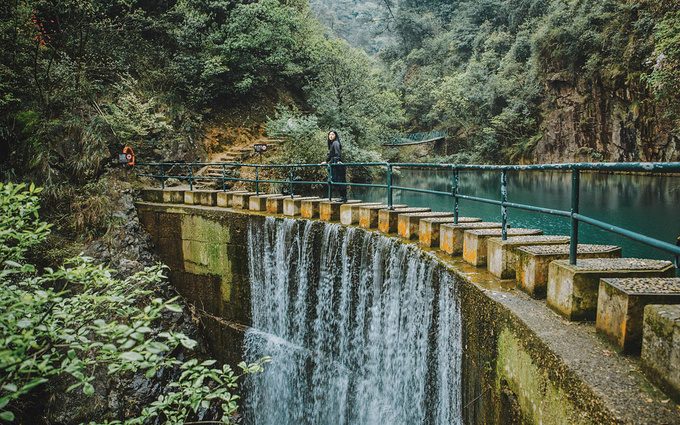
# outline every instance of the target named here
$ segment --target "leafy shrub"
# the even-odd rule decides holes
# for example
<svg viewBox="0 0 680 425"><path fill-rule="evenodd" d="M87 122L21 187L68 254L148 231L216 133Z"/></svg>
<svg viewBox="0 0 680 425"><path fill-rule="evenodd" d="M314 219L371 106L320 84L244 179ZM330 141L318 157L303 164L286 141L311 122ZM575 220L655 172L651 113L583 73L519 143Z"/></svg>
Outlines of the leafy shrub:
<svg viewBox="0 0 680 425"><path fill-rule="evenodd" d="M115 271L93 263L89 258L77 257L55 270L47 269L39 275L34 265L23 263L28 249L44 241L50 226L38 219L37 193L41 190L31 186L25 191L25 185L0 184L0 207L3 211L3 218L0 222L0 284L4 293L0 300L0 377L0 420L14 422L16 412L21 410L22 397L51 380L68 375L73 383L66 391L80 390L87 396L95 393L93 382L96 368L106 367L110 375L128 371L145 373L148 379L160 368L177 367L183 371L178 380L170 383L166 394L162 395L135 418L104 423L141 424L151 418L158 418L169 424L182 424L200 409L217 404L223 413L222 422L228 423L230 414L236 410L237 395L233 394L238 377L227 364L218 369L211 360L200 363L194 358L183 363L169 355L180 345L190 350L196 346L196 341L181 333L154 329L153 322L160 318L164 311L182 312L176 298L165 300L153 297L152 285L164 278L164 265L155 265L122 281L113 277ZM243 373L259 371L264 360L256 364L239 364Z"/></svg>

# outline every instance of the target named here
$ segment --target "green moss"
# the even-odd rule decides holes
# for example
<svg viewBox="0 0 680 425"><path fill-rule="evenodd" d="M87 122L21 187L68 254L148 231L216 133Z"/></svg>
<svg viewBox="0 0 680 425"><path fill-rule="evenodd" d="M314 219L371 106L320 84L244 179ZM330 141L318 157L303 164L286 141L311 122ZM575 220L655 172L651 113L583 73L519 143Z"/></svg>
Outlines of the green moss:
<svg viewBox="0 0 680 425"><path fill-rule="evenodd" d="M540 424L582 424L591 423L585 418L579 417L575 408L569 403L565 394L552 384L546 371L541 370L522 347L519 341L507 327L500 333L497 344L498 354L496 365L496 388L499 393L504 383L515 394L520 405L523 417L527 423Z"/></svg>

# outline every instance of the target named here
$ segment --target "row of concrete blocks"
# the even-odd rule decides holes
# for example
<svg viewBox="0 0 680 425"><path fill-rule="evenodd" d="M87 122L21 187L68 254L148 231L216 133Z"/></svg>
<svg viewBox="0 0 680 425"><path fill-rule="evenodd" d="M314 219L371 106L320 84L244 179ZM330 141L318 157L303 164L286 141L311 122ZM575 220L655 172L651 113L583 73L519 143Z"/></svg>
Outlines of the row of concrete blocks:
<svg viewBox="0 0 680 425"><path fill-rule="evenodd" d="M569 237L546 235L539 229L507 228L507 240L501 239L501 223L485 222L478 218L460 216L456 224L452 213L433 212L428 208L409 208L404 205L395 205L392 210L380 203L366 203L356 200L341 203L316 197L293 197L282 195L264 195L243 191L198 191L160 190L146 192L145 201L224 207L330 221L339 221L344 225L357 225L366 229L376 229L385 234L396 234L408 240L416 239L423 247L438 248L452 256L462 256L463 260L477 267L486 266L490 273L501 279L516 279L519 287L534 298L545 299L550 308L571 321L596 321L596 328L622 352L637 354L642 353L643 364L650 377L671 394L680 394L680 310L672 304L680 304L680 279L673 277L675 269L671 262L645 259L621 258L621 248L613 245L578 245L576 266L569 264Z"/></svg>

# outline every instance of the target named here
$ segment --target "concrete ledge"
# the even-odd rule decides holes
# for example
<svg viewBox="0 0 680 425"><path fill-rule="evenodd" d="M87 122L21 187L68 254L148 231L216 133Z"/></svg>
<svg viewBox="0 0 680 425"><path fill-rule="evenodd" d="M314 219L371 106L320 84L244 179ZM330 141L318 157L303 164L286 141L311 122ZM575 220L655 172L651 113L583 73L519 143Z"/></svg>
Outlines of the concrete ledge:
<svg viewBox="0 0 680 425"><path fill-rule="evenodd" d="M379 210L378 215L378 228L380 232L388 234L391 233L397 233L398 229L398 215L404 213L428 212L432 210L429 208L400 208L391 210L387 209Z"/></svg>
<svg viewBox="0 0 680 425"><path fill-rule="evenodd" d="M295 197L291 198L289 197L283 200L283 215L293 217L301 215L301 203L303 200L316 199L320 199L317 197Z"/></svg>
<svg viewBox="0 0 680 425"><path fill-rule="evenodd" d="M547 289L547 303L549 307L569 320L573 321L596 320L599 288L599 282L600 278L617 277L673 277L675 272L673 264L668 261L631 258L615 258L613 259L588 259L578 260L576 265L571 265L568 260L559 260L550 262Z"/></svg>
<svg viewBox="0 0 680 425"><path fill-rule="evenodd" d="M267 194L263 195L250 196L248 203L248 209L252 211L266 211L266 203L267 199L272 197L281 196L278 194Z"/></svg>
<svg viewBox="0 0 680 425"><path fill-rule="evenodd" d="M341 224L346 225L353 225L359 223L360 215L360 206L381 206L386 207L386 205L379 203L350 203L348 204L344 204L340 206L340 220Z"/></svg>
<svg viewBox="0 0 680 425"><path fill-rule="evenodd" d="M252 196L256 196L256 192L236 192L232 194L231 200L230 207L236 209L247 209L249 202L249 198Z"/></svg>
<svg viewBox="0 0 680 425"><path fill-rule="evenodd" d="M361 200L349 200L343 203L335 201L324 201L319 204L319 218L324 221L340 221L340 206L345 204L352 203L361 203Z"/></svg>
<svg viewBox="0 0 680 425"><path fill-rule="evenodd" d="M469 229L464 232L463 253L463 259L470 264L478 267L486 265L487 261L487 239L494 237L498 237L502 235L502 228L496 228L486 229ZM519 236L542 235L544 231L537 229L513 228L507 230L507 236Z"/></svg>
<svg viewBox="0 0 680 425"><path fill-rule="evenodd" d="M236 193L244 193L247 191L236 191L218 192L216 202L218 207L226 207L224 208L230 207L232 202L233 196Z"/></svg>
<svg viewBox="0 0 680 425"><path fill-rule="evenodd" d="M490 273L497 277L504 279L511 279L515 278L516 262L516 251L518 247L533 245L545 245L568 244L571 237L558 235L540 235L538 236L517 236L509 237L504 241L500 238L490 238L487 242L487 267Z"/></svg>
<svg viewBox="0 0 680 425"><path fill-rule="evenodd" d="M385 205L373 205L371 206L366 206L360 207L359 214L359 227L366 229L378 228L379 216L379 211L385 209L389 208ZM393 209L405 208L408 206L403 204L395 205L393 204Z"/></svg>
<svg viewBox="0 0 680 425"><path fill-rule="evenodd" d="M434 218L453 217L453 213L447 212L417 212L415 213L402 213L398 214L398 235L403 238L408 239L412 239L417 238L420 227L420 220L426 218Z"/></svg>
<svg viewBox="0 0 680 425"><path fill-rule="evenodd" d="M597 330L606 336L622 353L640 354L642 342L644 311L645 306L651 304L680 304L680 278L628 278L624 279L606 278L600 280L599 288L596 325Z"/></svg>
<svg viewBox="0 0 680 425"><path fill-rule="evenodd" d="M450 255L460 255L463 253L464 233L467 230L474 229L499 228L503 227L501 223L493 222L475 222L473 223L452 224L446 223L440 225L440 249Z"/></svg>
<svg viewBox="0 0 680 425"><path fill-rule="evenodd" d="M516 252L517 262L515 267L517 280L519 288L534 298L538 299L542 299L546 298L546 294L548 277L548 266L551 261L569 259L570 251L569 245L536 245L534 246L522 246L518 247ZM577 248L577 259L596 258L620 258L622 253L621 248L613 245L603 245L579 244Z"/></svg>
<svg viewBox="0 0 680 425"><path fill-rule="evenodd" d="M680 403L680 306L674 305L647 305L644 310L643 340L641 354L641 367L649 379L657 385L676 401Z"/></svg>
<svg viewBox="0 0 680 425"><path fill-rule="evenodd" d="M448 223L454 223L454 217L436 217L434 218L425 218L420 220L418 236L420 245L428 247L440 247L440 225ZM458 217L458 223L460 224L478 222L482 222L482 218L468 217Z"/></svg>

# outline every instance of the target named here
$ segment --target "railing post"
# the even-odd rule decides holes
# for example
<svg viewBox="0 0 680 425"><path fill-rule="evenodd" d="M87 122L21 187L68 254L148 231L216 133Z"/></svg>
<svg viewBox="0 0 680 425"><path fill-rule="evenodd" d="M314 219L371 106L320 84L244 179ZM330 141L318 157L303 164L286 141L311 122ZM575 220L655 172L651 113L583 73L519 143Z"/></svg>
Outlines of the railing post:
<svg viewBox="0 0 680 425"><path fill-rule="evenodd" d="M502 240L507 240L507 208L505 204L507 201L507 183L506 170L502 168L501 173L501 204L502 226Z"/></svg>
<svg viewBox="0 0 680 425"><path fill-rule="evenodd" d="M193 191L193 177L192 166L190 163L189 168L189 175L190 191Z"/></svg>
<svg viewBox="0 0 680 425"><path fill-rule="evenodd" d="M290 190L291 198L294 198L294 194L293 175L293 166L290 166Z"/></svg>
<svg viewBox="0 0 680 425"><path fill-rule="evenodd" d="M332 184L331 169L331 165L329 164L327 164L328 174L328 198L330 202L332 199Z"/></svg>
<svg viewBox="0 0 680 425"><path fill-rule="evenodd" d="M256 196L259 196L259 167L257 166L255 166L255 170L256 174L255 178L256 192Z"/></svg>
<svg viewBox="0 0 680 425"><path fill-rule="evenodd" d="M570 255L569 260L571 265L575 265L577 260L578 236L578 221L573 215L579 213L579 194L580 176L578 168L574 168L572 171L572 186L571 209L571 226L570 249Z"/></svg>
<svg viewBox="0 0 680 425"><path fill-rule="evenodd" d="M226 192L226 171L225 166L226 165L222 164L222 187L223 192Z"/></svg>
<svg viewBox="0 0 680 425"><path fill-rule="evenodd" d="M162 189L166 188L165 187L164 184L165 177L164 179L164 168L162 162L160 165L161 183Z"/></svg>
<svg viewBox="0 0 680 425"><path fill-rule="evenodd" d="M391 211L393 208L393 200L392 179L392 165L388 163L387 164L387 180L388 202L388 207Z"/></svg>
<svg viewBox="0 0 680 425"><path fill-rule="evenodd" d="M459 172L454 165L452 165L453 173L453 178L452 195L454 199L454 224L458 224L459 214L459 209L458 188L458 184Z"/></svg>

